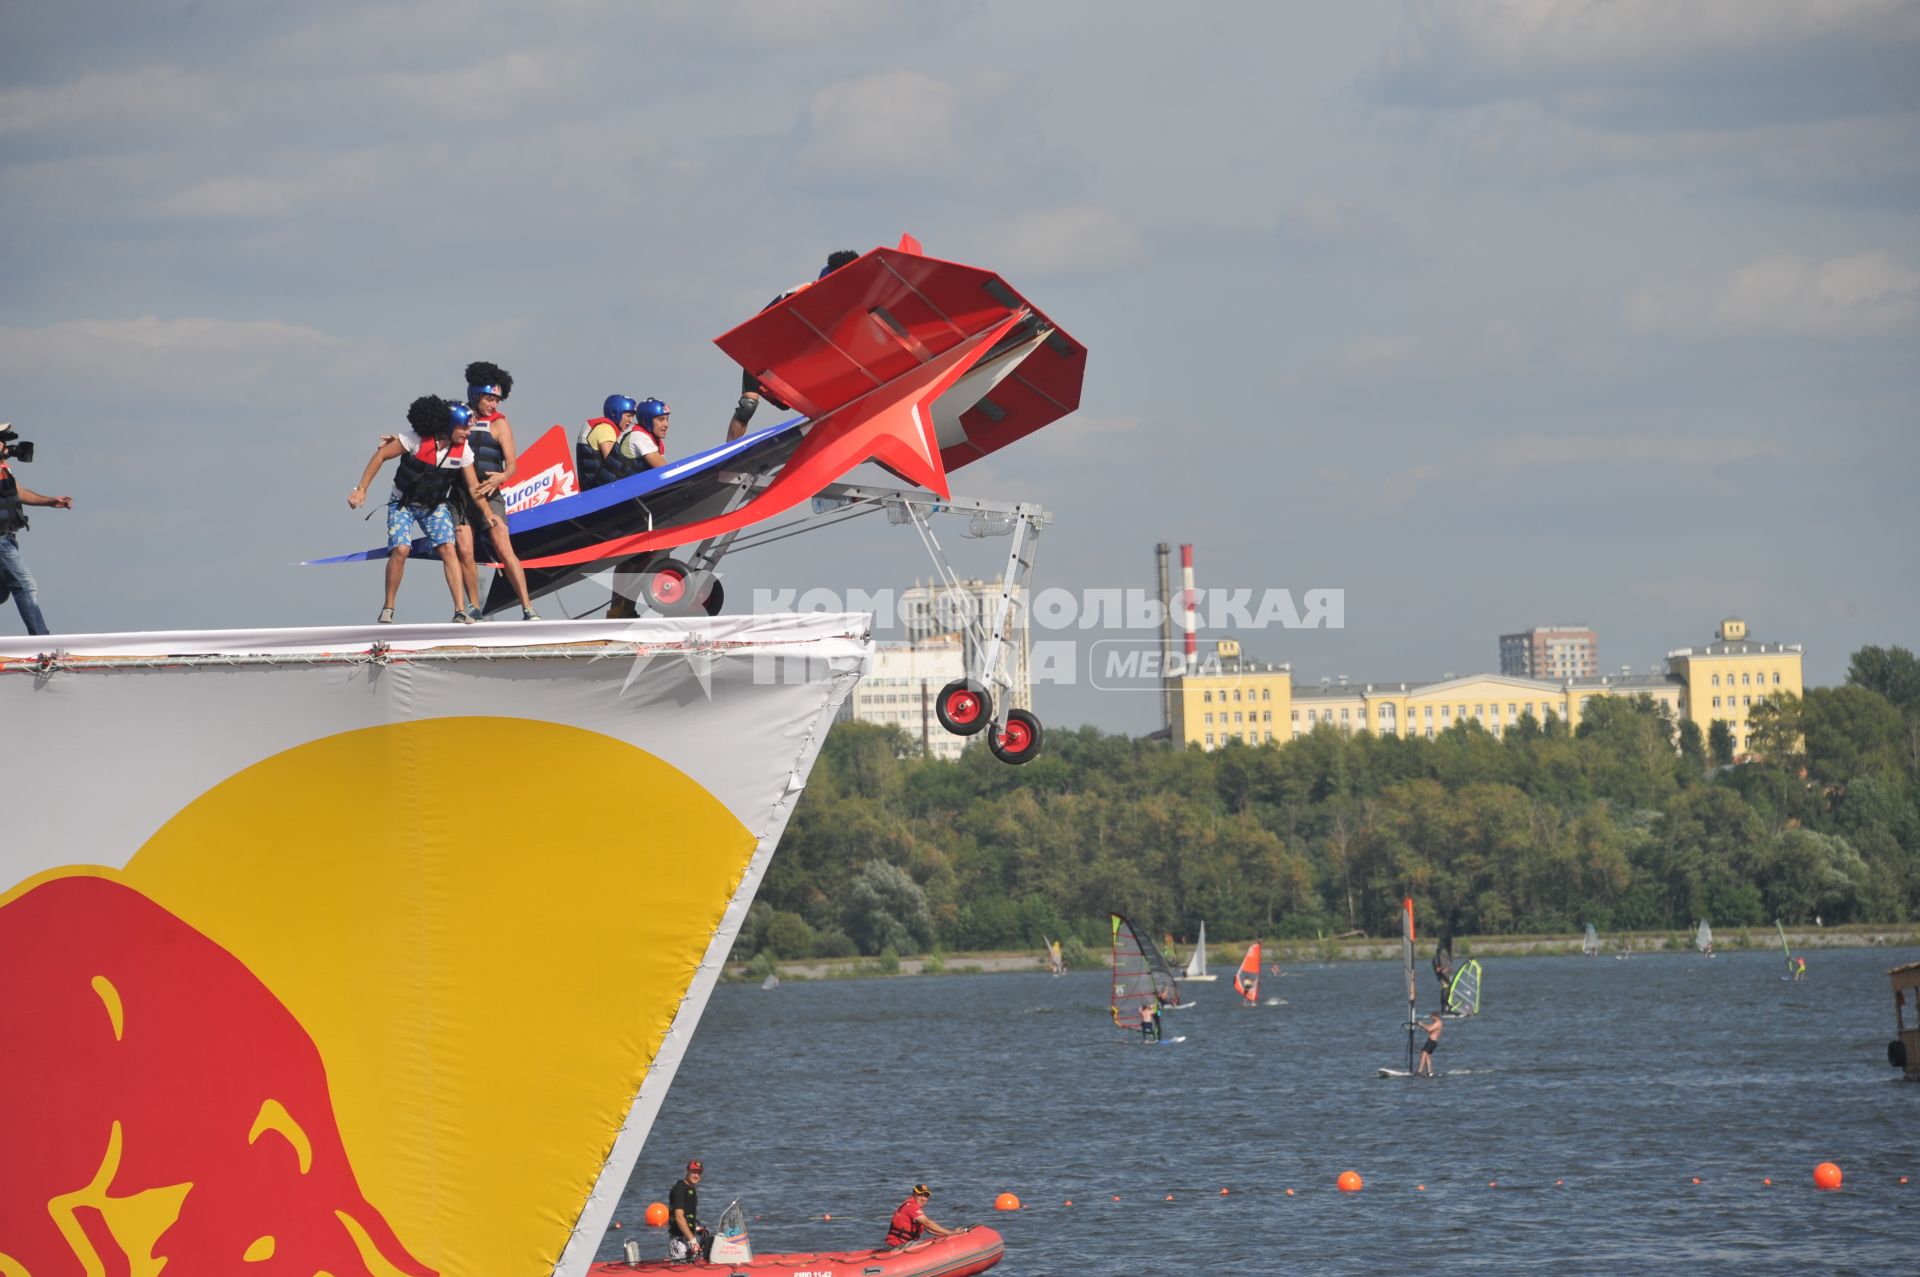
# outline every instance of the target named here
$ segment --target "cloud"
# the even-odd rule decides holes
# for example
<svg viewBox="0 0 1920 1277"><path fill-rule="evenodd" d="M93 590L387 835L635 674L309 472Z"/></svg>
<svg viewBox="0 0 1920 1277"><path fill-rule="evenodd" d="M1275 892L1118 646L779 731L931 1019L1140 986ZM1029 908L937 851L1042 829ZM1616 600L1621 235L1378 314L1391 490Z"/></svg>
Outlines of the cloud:
<svg viewBox="0 0 1920 1277"><path fill-rule="evenodd" d="M1700 337L1751 334L1827 337L1873 336L1909 327L1920 310L1920 272L1899 262L1885 249L1816 261L1789 255L1767 256L1742 265L1720 280L1674 280L1642 286L1628 298L1622 320L1629 331L1645 334Z"/></svg>
<svg viewBox="0 0 1920 1277"><path fill-rule="evenodd" d="M1476 491L1495 489L1525 472L1573 467L1588 470L1602 466L1708 467L1718 472L1737 462L1785 457L1787 451L1777 443L1747 437L1713 438L1648 435L1587 435L1553 436L1526 434L1491 440L1447 458L1382 473L1355 474L1339 469L1322 470L1316 478L1330 489L1330 498L1339 508L1379 512L1411 503L1429 488L1457 491L1464 485Z"/></svg>
<svg viewBox="0 0 1920 1277"><path fill-rule="evenodd" d="M214 318L145 316L129 319L78 319L35 328L0 328L0 380L19 385L87 384L89 400L140 403L152 409L161 401L230 404L252 400L285 400L291 386L321 387L349 384L366 352L314 328L273 319L239 321Z"/></svg>
<svg viewBox="0 0 1920 1277"><path fill-rule="evenodd" d="M994 269L1013 278L1095 274L1124 267L1138 260L1143 249L1139 235L1113 212L1094 206L1076 206L1025 212L988 230L977 258L994 263Z"/></svg>
<svg viewBox="0 0 1920 1277"><path fill-rule="evenodd" d="M781 165L783 185L845 196L924 199L927 187L961 194L973 205L1010 191L1022 205L1042 202L1084 182L1089 166L1077 153L1050 145L1044 133L1046 86L997 71L978 72L947 79L916 70L892 69L835 81L812 92L797 117Z"/></svg>
<svg viewBox="0 0 1920 1277"><path fill-rule="evenodd" d="M1905 0L1690 0L1682 5L1656 0L1465 0L1446 4L1420 3L1385 53L1367 85L1383 99L1409 104L1458 107L1511 98L1536 99L1572 116L1638 118L1650 99L1660 99L1668 112L1684 101L1696 117L1722 109L1713 99L1733 91L1748 109L1767 101L1785 118L1814 118L1824 114L1860 114L1898 102L1920 44L1920 8Z"/></svg>

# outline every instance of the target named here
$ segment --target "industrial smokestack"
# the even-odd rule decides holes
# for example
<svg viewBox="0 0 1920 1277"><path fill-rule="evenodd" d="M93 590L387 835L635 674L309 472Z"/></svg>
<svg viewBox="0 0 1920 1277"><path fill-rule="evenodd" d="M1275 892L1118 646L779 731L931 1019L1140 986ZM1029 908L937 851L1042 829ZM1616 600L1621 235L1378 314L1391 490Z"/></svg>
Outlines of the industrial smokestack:
<svg viewBox="0 0 1920 1277"><path fill-rule="evenodd" d="M1161 633L1160 662L1162 689L1163 728L1170 732L1172 724L1172 688L1170 679L1173 669L1173 653L1169 563L1170 547L1167 543L1157 543L1155 551L1161 618Z"/></svg>
<svg viewBox="0 0 1920 1277"><path fill-rule="evenodd" d="M1182 587L1182 625L1184 632L1184 668L1190 670L1197 666L1197 596L1194 583L1193 550L1192 543L1181 544Z"/></svg>

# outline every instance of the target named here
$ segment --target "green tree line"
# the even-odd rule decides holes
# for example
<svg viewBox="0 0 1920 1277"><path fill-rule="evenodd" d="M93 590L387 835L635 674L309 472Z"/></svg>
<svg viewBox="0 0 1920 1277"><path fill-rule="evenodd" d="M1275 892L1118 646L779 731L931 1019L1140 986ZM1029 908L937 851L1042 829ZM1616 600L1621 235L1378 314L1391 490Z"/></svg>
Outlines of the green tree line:
<svg viewBox="0 0 1920 1277"><path fill-rule="evenodd" d="M919 757L916 742L896 728L846 722L833 728L735 947L735 956L807 957L1040 946L1042 934L1105 948L1108 912L1121 911L1151 931L1190 935L1203 918L1216 937L1292 939L1350 932L1393 934L1401 898L1411 894L1421 915L1473 934L1576 932L1588 920L1605 930L1678 929L1703 916L1725 927L1805 921L1899 923L1920 916L1920 664L1907 649L1867 647L1852 656L1847 682L1755 708L1755 756L1734 762L1728 740L1713 740L1648 697L1590 699L1578 730L1525 716L1500 738L1468 720L1433 738L1344 734L1327 723L1290 742L1204 751L1084 729L1049 733L1044 756L1021 768L1002 765L981 747L952 762Z"/></svg>

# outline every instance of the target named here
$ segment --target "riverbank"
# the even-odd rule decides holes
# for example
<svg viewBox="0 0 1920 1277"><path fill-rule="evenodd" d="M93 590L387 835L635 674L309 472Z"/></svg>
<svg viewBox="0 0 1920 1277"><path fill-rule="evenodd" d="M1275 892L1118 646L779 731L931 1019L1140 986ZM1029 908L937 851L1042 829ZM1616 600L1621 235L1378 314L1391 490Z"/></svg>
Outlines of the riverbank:
<svg viewBox="0 0 1920 1277"><path fill-rule="evenodd" d="M848 979L933 974L981 974L1044 970L1044 961L1036 951L990 951L912 956L796 960L777 963L772 970L783 981ZM1401 955L1399 938L1262 941L1263 957L1268 966L1395 959ZM1824 949L1920 947L1920 929L1910 924L1860 925L1792 929L1785 934L1796 954ZM1582 956L1582 935L1455 936L1453 947L1455 959L1529 955ZM1630 950L1636 955L1692 950L1690 931L1611 933L1602 937L1602 957ZM1728 928L1715 932L1715 950L1778 949L1779 935L1771 928ZM1244 955L1245 944L1209 942L1209 968L1225 979ZM766 972L747 963L729 963L724 978L733 981L761 980ZM1104 967L1105 953L1087 950L1073 969ZM1422 961L1431 956L1432 936L1421 939Z"/></svg>

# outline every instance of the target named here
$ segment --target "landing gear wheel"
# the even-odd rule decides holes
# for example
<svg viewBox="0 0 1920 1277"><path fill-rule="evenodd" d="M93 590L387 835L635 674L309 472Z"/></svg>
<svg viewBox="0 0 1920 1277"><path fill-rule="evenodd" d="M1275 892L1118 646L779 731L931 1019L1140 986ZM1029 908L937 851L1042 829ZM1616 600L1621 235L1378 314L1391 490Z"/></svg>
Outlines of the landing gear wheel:
<svg viewBox="0 0 1920 1277"><path fill-rule="evenodd" d="M643 584L643 599L652 610L661 615L671 617L689 616L700 609L700 603L689 583L694 573L687 564L670 556L663 555L648 563Z"/></svg>
<svg viewBox="0 0 1920 1277"><path fill-rule="evenodd" d="M700 606L709 617L721 613L724 601L724 591L722 582L708 574L706 588L699 596Z"/></svg>
<svg viewBox="0 0 1920 1277"><path fill-rule="evenodd" d="M1008 711L1005 731L990 729L987 740L992 754L1002 762L1011 765L1020 765L1031 761L1040 754L1043 742L1043 731L1039 719L1029 711L1016 708Z"/></svg>
<svg viewBox="0 0 1920 1277"><path fill-rule="evenodd" d="M936 714L941 725L949 733L963 737L974 735L992 722L992 697L985 687L971 679L962 678L949 683L941 690L936 700Z"/></svg>

